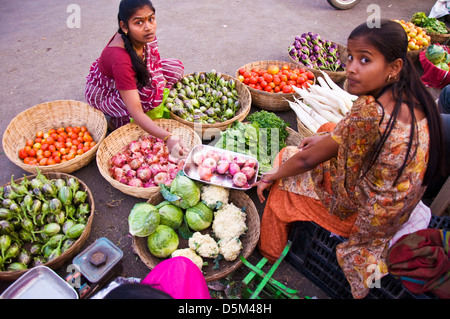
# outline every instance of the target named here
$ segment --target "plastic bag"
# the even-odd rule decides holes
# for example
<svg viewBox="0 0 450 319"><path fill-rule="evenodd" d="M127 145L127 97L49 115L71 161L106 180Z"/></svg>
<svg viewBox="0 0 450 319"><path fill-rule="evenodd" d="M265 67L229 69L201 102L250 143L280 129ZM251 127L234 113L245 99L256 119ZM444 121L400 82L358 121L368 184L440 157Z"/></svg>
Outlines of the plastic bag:
<svg viewBox="0 0 450 319"><path fill-rule="evenodd" d="M430 12L429 17L434 18L439 18L449 14L450 1L442 0L440 0L436 2L436 3L432 8Z"/></svg>
<svg viewBox="0 0 450 319"><path fill-rule="evenodd" d="M165 88L163 94L163 98L161 104L155 108L151 110L146 113L152 120L164 118L165 119L170 119L170 110L166 107L165 103L170 91L168 88ZM130 117L130 122L134 122L135 121L131 118Z"/></svg>

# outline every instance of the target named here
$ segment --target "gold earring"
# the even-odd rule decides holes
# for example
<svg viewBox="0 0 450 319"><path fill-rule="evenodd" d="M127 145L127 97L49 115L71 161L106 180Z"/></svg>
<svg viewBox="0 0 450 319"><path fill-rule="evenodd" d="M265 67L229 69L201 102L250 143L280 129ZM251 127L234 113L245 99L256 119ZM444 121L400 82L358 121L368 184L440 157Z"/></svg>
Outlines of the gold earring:
<svg viewBox="0 0 450 319"><path fill-rule="evenodd" d="M391 75L388 75L387 81L385 82L389 83L391 79Z"/></svg>
<svg viewBox="0 0 450 319"><path fill-rule="evenodd" d="M124 32L127 37L128 32L126 31L124 31Z"/></svg>

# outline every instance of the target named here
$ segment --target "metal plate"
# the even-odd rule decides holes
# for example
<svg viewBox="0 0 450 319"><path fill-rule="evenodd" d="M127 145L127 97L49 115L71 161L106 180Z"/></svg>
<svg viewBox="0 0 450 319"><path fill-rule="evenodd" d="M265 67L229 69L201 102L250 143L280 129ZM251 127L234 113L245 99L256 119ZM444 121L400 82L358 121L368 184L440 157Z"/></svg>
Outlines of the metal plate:
<svg viewBox="0 0 450 319"><path fill-rule="evenodd" d="M239 190L246 190L250 189L252 184L255 183L258 175L259 163L256 158L245 154L230 151L207 145L196 145L190 152L185 162L183 169L184 173L190 178L201 182L207 184L215 185ZM210 181L206 181L201 179L197 170L197 166L193 160L193 156L196 152L205 151L209 150L213 150L220 154L228 153L234 156L241 156L246 159L252 159L256 161L255 172L254 176L249 180L247 182L246 186L242 187L237 187L233 182L233 177L229 174L223 174L214 173Z"/></svg>
<svg viewBox="0 0 450 319"><path fill-rule="evenodd" d="M4 291L0 297L4 299L78 299L78 295L74 288L72 287L52 270L45 266L37 266L29 270Z"/></svg>

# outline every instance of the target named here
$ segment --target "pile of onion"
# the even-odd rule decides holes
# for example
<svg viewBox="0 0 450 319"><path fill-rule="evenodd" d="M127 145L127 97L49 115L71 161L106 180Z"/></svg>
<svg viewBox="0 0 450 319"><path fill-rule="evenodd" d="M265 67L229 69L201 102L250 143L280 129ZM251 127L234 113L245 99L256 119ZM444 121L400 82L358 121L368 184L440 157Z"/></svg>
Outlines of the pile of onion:
<svg viewBox="0 0 450 319"><path fill-rule="evenodd" d="M170 186L178 171L182 169L184 164L184 160L174 157L170 155L168 149L163 140L149 135L138 139L132 142L120 152L111 158L110 163L110 173L113 178L121 183L135 187L157 187L160 183Z"/></svg>
<svg viewBox="0 0 450 319"><path fill-rule="evenodd" d="M192 160L195 165L197 165L197 171L201 180L209 182L214 175L214 174L227 175L232 176L233 184L238 187L249 187L249 180L255 175L257 162L254 158L246 158L241 155L237 155L227 152L221 152L210 149L206 150L197 150L192 155Z"/></svg>

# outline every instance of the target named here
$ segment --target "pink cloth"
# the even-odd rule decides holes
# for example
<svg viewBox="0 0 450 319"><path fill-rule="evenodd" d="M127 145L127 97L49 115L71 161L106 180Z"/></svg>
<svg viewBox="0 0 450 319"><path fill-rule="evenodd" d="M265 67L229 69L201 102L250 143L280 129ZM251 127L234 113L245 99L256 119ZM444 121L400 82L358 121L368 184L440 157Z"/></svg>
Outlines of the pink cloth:
<svg viewBox="0 0 450 319"><path fill-rule="evenodd" d="M151 285L155 288L165 292L175 299L211 299L205 278L199 268L189 259L185 257L180 256L176 257L170 258L159 263L140 283Z"/></svg>

